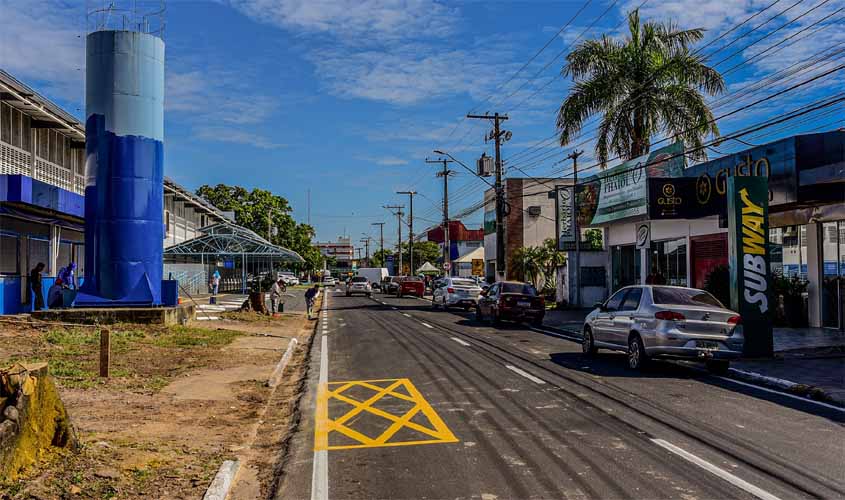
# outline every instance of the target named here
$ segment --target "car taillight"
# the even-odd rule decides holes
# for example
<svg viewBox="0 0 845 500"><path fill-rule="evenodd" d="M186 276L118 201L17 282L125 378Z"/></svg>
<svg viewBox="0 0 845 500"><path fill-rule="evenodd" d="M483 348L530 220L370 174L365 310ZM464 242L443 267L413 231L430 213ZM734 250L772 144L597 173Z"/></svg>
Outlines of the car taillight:
<svg viewBox="0 0 845 500"><path fill-rule="evenodd" d="M685 316L680 313L672 311L657 311L654 316L656 319L663 320L685 320Z"/></svg>
<svg viewBox="0 0 845 500"><path fill-rule="evenodd" d="M728 324L736 325L740 325L742 324L742 320L741 316L737 315L729 318L727 321Z"/></svg>
<svg viewBox="0 0 845 500"><path fill-rule="evenodd" d="M448 287L447 290L447 292L451 294L451 293L455 293L455 292L454 288L450 287Z"/></svg>

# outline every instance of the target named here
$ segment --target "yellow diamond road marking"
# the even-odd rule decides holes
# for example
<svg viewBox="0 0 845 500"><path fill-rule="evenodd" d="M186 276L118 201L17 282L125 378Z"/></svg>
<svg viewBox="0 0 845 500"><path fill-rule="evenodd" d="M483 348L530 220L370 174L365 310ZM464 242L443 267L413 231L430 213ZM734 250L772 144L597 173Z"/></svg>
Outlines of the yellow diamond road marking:
<svg viewBox="0 0 845 500"><path fill-rule="evenodd" d="M315 451L443 443L457 442L458 440L408 378L392 379L334 382L320 385L318 392L315 431ZM356 430L351 427L357 419L368 414L383 419L391 424L377 436L366 435L363 430ZM398 415L373 406L387 396L395 398L414 404L410 409ZM328 408L331 399L353 406L350 410L337 418L330 418ZM404 428L406 428L429 437L429 439L403 440L395 436ZM347 392L353 388L364 389L373 394L362 401L350 396ZM428 420L427 425L410 421L420 413ZM339 440L343 444L331 444ZM356 442L350 445L349 440Z"/></svg>

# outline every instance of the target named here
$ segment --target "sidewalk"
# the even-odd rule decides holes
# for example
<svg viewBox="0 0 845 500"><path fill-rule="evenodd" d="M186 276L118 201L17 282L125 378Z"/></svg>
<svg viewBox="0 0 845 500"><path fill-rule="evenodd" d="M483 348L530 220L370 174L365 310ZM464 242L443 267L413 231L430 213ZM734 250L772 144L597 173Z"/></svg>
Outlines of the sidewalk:
<svg viewBox="0 0 845 500"><path fill-rule="evenodd" d="M774 387L818 399L827 400L839 406L845 406L845 334L834 330L818 328L782 328L778 327L773 330L774 349L775 353L773 359L744 359L732 362L730 376L750 382ZM543 326L580 339L583 320L590 310L547 311Z"/></svg>

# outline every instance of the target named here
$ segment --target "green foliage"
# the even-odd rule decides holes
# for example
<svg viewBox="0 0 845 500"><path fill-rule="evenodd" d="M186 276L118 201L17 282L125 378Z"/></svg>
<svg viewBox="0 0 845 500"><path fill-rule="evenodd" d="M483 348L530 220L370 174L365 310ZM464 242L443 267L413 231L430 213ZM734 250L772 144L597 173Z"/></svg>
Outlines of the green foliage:
<svg viewBox="0 0 845 500"><path fill-rule="evenodd" d="M594 228L585 230L584 234L586 245L581 249L586 249L599 250L603 249L603 239L602 230L597 228Z"/></svg>
<svg viewBox="0 0 845 500"><path fill-rule="evenodd" d="M440 247L437 243L429 241L424 241L416 242L415 240L413 247L414 257L413 262L415 268L422 266L425 262L429 262L433 264L441 257L441 251ZM403 242L401 247L402 249L402 258L404 263L408 263L410 254L409 247L407 242ZM398 254L394 261L398 263ZM411 272L413 273L417 270L412 268Z"/></svg>
<svg viewBox="0 0 845 500"><path fill-rule="evenodd" d="M525 247L517 249L511 258L511 268L521 280L531 282L537 288L546 292L554 290L556 269L566 263L566 254L558 250L555 239L549 238L543 241L543 245L534 247Z"/></svg>
<svg viewBox="0 0 845 500"><path fill-rule="evenodd" d="M371 262L372 260L372 267L385 267L386 256L395 254L388 249L382 250L377 250L372 257Z"/></svg>
<svg viewBox="0 0 845 500"><path fill-rule="evenodd" d="M152 344L161 347L207 347L222 346L231 343L233 339L240 335L239 332L227 330L219 330L195 327L175 326L171 326L167 334L157 336L153 339Z"/></svg>
<svg viewBox="0 0 845 500"><path fill-rule="evenodd" d="M234 211L236 223L266 238L270 230L270 223L275 230L275 234L269 234L271 243L296 251L306 261L302 270L313 271L322 268L324 258L316 247L310 244L316 234L312 226L295 222L291 214L292 209L287 200L266 190L256 188L250 191L242 187L219 184L215 186L202 185L195 193L204 198L219 209L225 211Z"/></svg>
<svg viewBox="0 0 845 500"><path fill-rule="evenodd" d="M709 135L718 137L719 131L703 94L713 96L725 91L724 79L718 71L705 65L702 60L691 53L690 46L703 38L704 29L679 30L674 23L641 22L638 9L628 14L629 35L622 39L605 35L600 39L582 41L567 57L567 63L562 72L564 77L572 77L574 85L559 109L556 124L561 145L568 144L580 134L583 125L594 113L602 115L595 152L599 161L605 165L611 153L626 160L649 152L652 137L659 133L676 135L692 148L692 160L707 158L701 141Z"/></svg>

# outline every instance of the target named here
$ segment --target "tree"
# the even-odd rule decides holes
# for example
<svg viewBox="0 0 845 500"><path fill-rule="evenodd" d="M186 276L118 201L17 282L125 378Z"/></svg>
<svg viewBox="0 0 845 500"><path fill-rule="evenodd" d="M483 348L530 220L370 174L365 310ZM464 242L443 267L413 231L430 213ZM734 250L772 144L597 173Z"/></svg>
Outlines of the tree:
<svg viewBox="0 0 845 500"><path fill-rule="evenodd" d="M371 263L372 267L386 267L385 265L386 259L388 255L392 255L395 253L387 249L382 250L377 250L373 255L371 259Z"/></svg>
<svg viewBox="0 0 845 500"><path fill-rule="evenodd" d="M236 224L251 230L272 243L297 252L306 262L302 266L304 271L314 271L322 268L324 258L316 247L311 244L316 232L311 225L297 223L291 215L292 208L286 199L269 191L257 188L249 191L242 187L219 184L215 186L202 185L195 193L200 196L222 211L234 211ZM274 231L270 235L271 224Z"/></svg>
<svg viewBox="0 0 845 500"><path fill-rule="evenodd" d="M567 57L567 63L561 72L564 77L572 77L574 85L559 109L556 122L560 143L563 147L579 134L585 121L594 114L602 114L595 151L598 159L605 166L610 152L624 159L634 158L649 152L653 135L660 133L680 137L688 147L699 148L704 138L711 134L718 137L719 131L702 92L712 96L725 91L725 81L718 71L705 65L700 57L691 53L689 46L703 38L703 29L680 30L672 23L641 22L638 9L628 14L629 35L623 40L604 35L601 39L581 42ZM705 159L704 148L691 153L693 159Z"/></svg>
<svg viewBox="0 0 845 500"><path fill-rule="evenodd" d="M582 247L583 249L602 250L603 248L603 239L602 230L597 228L592 228L584 231L584 234L586 246Z"/></svg>
<svg viewBox="0 0 845 500"><path fill-rule="evenodd" d="M555 239L549 238L540 246L523 247L516 250L511 257L510 269L514 272L518 279L532 283L536 288L546 291L555 289L555 277L557 268L566 263L566 256L564 252L559 251Z"/></svg>
<svg viewBox="0 0 845 500"><path fill-rule="evenodd" d="M415 268L418 268L426 262L434 262L440 257L442 252L440 247L437 243L429 241L414 242L413 248L414 254L413 264ZM401 246L403 263L410 263L408 259L410 255L408 243L404 241ZM417 269L412 269L410 273L414 273ZM395 261L398 264L398 255Z"/></svg>

